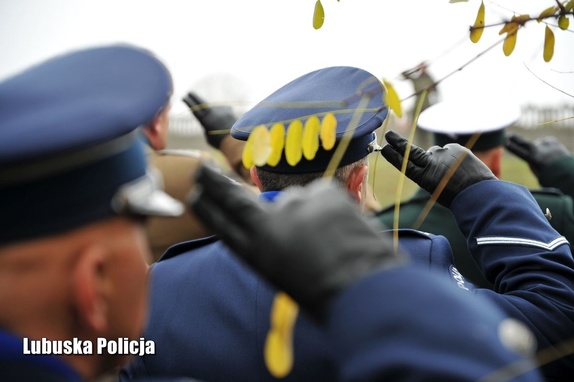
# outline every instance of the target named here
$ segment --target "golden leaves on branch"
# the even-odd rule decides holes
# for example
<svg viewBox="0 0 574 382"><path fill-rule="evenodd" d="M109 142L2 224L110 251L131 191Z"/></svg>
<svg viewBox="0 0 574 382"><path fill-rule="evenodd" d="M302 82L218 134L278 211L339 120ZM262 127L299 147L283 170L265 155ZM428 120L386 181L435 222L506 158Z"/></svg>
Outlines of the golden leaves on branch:
<svg viewBox="0 0 574 382"><path fill-rule="evenodd" d="M499 32L499 35L506 35L503 42L503 53L507 56L511 55L515 48L519 29L528 22L534 20L540 23L547 19L552 18L557 20L558 27L562 30L567 30L569 27L569 18L574 14L574 0L569 0L563 4L557 1L557 5L552 6L545 9L535 18L527 14L515 15L509 21L505 22L502 28ZM487 26L485 23L485 7L482 1L473 24L470 28L470 39L473 43L477 43L481 38L483 30ZM554 33L548 24L545 27L543 58L548 63L552 58L554 53L555 39Z"/></svg>

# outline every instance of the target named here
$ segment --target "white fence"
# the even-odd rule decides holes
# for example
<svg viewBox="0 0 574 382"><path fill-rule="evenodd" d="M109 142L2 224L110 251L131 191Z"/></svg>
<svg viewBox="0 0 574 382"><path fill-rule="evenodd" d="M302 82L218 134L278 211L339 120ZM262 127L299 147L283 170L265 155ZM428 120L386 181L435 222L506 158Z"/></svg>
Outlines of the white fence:
<svg viewBox="0 0 574 382"><path fill-rule="evenodd" d="M525 129L535 129L548 127L565 128L574 128L574 105L567 105L556 107L540 107L533 105L522 106L522 114L518 124L521 127Z"/></svg>
<svg viewBox="0 0 574 382"><path fill-rule="evenodd" d="M522 114L517 126L523 129L556 128L561 128L574 129L574 104L572 105L566 105L558 107L540 107L533 105L522 106ZM170 116L170 134L183 137L196 137L203 134L202 128L197 120L190 114L184 113Z"/></svg>

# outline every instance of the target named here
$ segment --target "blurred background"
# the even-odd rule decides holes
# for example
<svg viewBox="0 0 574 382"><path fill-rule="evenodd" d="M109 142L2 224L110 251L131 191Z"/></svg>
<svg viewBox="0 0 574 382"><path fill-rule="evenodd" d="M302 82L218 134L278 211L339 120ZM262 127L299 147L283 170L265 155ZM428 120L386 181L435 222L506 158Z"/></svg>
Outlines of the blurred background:
<svg viewBox="0 0 574 382"><path fill-rule="evenodd" d="M0 2L0 80L40 60L68 50L119 42L132 43L153 50L168 66L174 78L174 94L171 119L170 148L203 148L209 150L198 123L180 100L190 90L194 90L210 102L228 104L239 114L280 86L305 73L325 66L344 65L358 66L392 83L403 100L403 118L392 116L388 127L407 135L415 102L415 82L402 75L424 62L428 74L439 83L435 97L443 100L474 95L497 98L520 105L524 114L514 129L529 138L556 134L569 149L574 150L574 32L574 19L567 30L560 30L555 19L529 22L519 30L516 47L508 58L503 53L499 30L513 15L529 14L535 17L548 7L556 4L555 0L485 0L487 26L480 41L474 45L468 38L469 26L473 24L481 1L375 0L321 0L325 15L323 27L314 30L312 22L315 0L19 0ZM373 159L374 170L371 177L379 201L383 204L395 199L397 171L389 168L385 161ZM504 159L503 178L534 187L538 185L524 164L508 153ZM542 59L544 30L547 25L554 31L556 42L554 56L549 63ZM423 147L429 144L428 138L417 132L415 142ZM406 198L415 186L406 181L403 194Z"/></svg>

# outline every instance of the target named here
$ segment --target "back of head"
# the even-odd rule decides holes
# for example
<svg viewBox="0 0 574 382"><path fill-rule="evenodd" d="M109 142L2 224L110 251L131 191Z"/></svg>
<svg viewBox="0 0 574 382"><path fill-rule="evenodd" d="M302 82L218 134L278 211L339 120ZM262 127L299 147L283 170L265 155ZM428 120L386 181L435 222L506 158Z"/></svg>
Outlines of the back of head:
<svg viewBox="0 0 574 382"><path fill-rule="evenodd" d="M244 164L249 167L254 165L261 175L263 189L277 189L288 183L303 185L322 175L359 162L364 163L368 154L377 148L374 130L381 126L389 112L384 100L385 89L381 81L370 73L358 68L339 66L316 70L295 79L274 92L241 116L231 129L231 135L238 139L247 141L244 154Z"/></svg>

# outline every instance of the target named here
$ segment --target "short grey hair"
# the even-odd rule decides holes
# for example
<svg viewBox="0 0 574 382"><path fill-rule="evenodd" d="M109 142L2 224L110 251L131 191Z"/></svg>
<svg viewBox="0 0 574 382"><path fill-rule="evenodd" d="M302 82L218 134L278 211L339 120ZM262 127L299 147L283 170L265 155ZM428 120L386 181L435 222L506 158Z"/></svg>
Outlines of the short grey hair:
<svg viewBox="0 0 574 382"><path fill-rule="evenodd" d="M262 192L269 191L280 191L292 186L305 186L317 179L324 177L324 172L300 173L278 173L272 172L256 167L257 175L261 183ZM359 167L364 166L369 164L368 157L365 157L360 160L341 167L337 168L334 174L333 179L337 181L342 186L346 184L352 171Z"/></svg>

